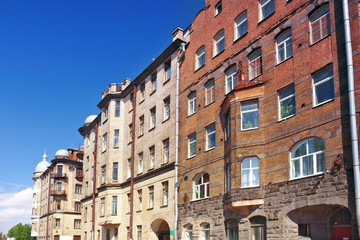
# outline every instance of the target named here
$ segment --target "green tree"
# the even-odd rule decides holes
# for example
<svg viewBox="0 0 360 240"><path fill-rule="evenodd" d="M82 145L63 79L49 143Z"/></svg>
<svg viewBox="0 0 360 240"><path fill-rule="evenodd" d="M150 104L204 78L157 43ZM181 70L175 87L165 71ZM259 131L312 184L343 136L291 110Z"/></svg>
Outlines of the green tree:
<svg viewBox="0 0 360 240"><path fill-rule="evenodd" d="M31 228L30 224L25 224L23 225L20 223L11 228L8 232L7 237L12 237L16 239L14 240L33 240L36 238L31 237Z"/></svg>

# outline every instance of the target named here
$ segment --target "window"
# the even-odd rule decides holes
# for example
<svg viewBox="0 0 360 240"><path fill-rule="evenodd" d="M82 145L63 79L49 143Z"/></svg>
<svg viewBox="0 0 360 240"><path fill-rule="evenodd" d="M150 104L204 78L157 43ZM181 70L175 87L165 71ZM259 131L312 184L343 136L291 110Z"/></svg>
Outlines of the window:
<svg viewBox="0 0 360 240"><path fill-rule="evenodd" d="M57 192L60 193L61 193L62 189L62 183L61 182L57 182Z"/></svg>
<svg viewBox="0 0 360 240"><path fill-rule="evenodd" d="M262 74L262 56L261 49L257 49L259 50L255 50L252 54L249 55L249 80L251 80Z"/></svg>
<svg viewBox="0 0 360 240"><path fill-rule="evenodd" d="M143 115L141 116L140 116L139 120L140 124L139 131L139 136L145 135L144 134L144 115Z"/></svg>
<svg viewBox="0 0 360 240"><path fill-rule="evenodd" d="M128 143L131 143L133 139L132 130L132 124L129 124L128 129Z"/></svg>
<svg viewBox="0 0 360 240"><path fill-rule="evenodd" d="M291 178L298 178L320 173L325 173L325 140L318 138L310 138L299 143L291 150L290 157Z"/></svg>
<svg viewBox="0 0 360 240"><path fill-rule="evenodd" d="M242 130L246 130L255 129L259 127L258 101L256 100L254 101L242 102L241 105L241 128Z"/></svg>
<svg viewBox="0 0 360 240"><path fill-rule="evenodd" d="M149 189L149 209L152 209L154 206L154 186L151 186L147 189Z"/></svg>
<svg viewBox="0 0 360 240"><path fill-rule="evenodd" d="M311 43L314 43L322 39L330 34L330 21L329 6L328 4L315 11L310 17L310 39Z"/></svg>
<svg viewBox="0 0 360 240"><path fill-rule="evenodd" d="M221 1L215 5L215 16L222 12L222 2Z"/></svg>
<svg viewBox="0 0 360 240"><path fill-rule="evenodd" d="M254 157L244 158L241 164L241 187L254 187L259 186L260 182L260 160L256 157Z"/></svg>
<svg viewBox="0 0 360 240"><path fill-rule="evenodd" d="M206 223L203 223L200 225L201 229L201 240L210 240L210 224Z"/></svg>
<svg viewBox="0 0 360 240"><path fill-rule="evenodd" d="M237 84L236 67L237 66L234 66L232 67L226 71L226 94L228 94Z"/></svg>
<svg viewBox="0 0 360 240"><path fill-rule="evenodd" d="M155 71L155 73L151 75L152 90L152 92L156 91L157 87L157 74Z"/></svg>
<svg viewBox="0 0 360 240"><path fill-rule="evenodd" d="M275 11L275 0L260 0L260 14L261 18L260 21L264 19L270 15Z"/></svg>
<svg viewBox="0 0 360 240"><path fill-rule="evenodd" d="M206 101L206 105L208 105L215 101L215 81L213 80L209 81L205 86L206 90L205 94L206 96L205 95Z"/></svg>
<svg viewBox="0 0 360 240"><path fill-rule="evenodd" d="M251 221L251 230L252 240L266 240L266 218L264 217L260 217L260 216L258 217L254 217Z"/></svg>
<svg viewBox="0 0 360 240"><path fill-rule="evenodd" d="M194 182L194 186L193 199L195 200L207 198L209 197L209 174L205 173L201 173L195 178Z"/></svg>
<svg viewBox="0 0 360 240"><path fill-rule="evenodd" d="M84 222L87 222L87 207L85 207L84 210Z"/></svg>
<svg viewBox="0 0 360 240"><path fill-rule="evenodd" d="M104 184L106 183L106 165L105 165L103 166L102 167L102 178L101 183Z"/></svg>
<svg viewBox="0 0 360 240"><path fill-rule="evenodd" d="M292 41L292 34L290 29L288 30L287 30L277 37L276 41L277 49L276 47L277 53L277 62L278 64L293 56Z"/></svg>
<svg viewBox="0 0 360 240"><path fill-rule="evenodd" d="M138 195L138 211L141 211L142 209L142 190L139 190L137 191Z"/></svg>
<svg viewBox="0 0 360 240"><path fill-rule="evenodd" d="M131 210L131 195L129 192L127 195L128 202L127 205L128 206L127 211L129 214Z"/></svg>
<svg viewBox="0 0 360 240"><path fill-rule="evenodd" d="M142 83L140 86L140 101L138 102L142 102L145 98L145 83Z"/></svg>
<svg viewBox="0 0 360 240"><path fill-rule="evenodd" d="M103 114L104 118L103 122L105 122L108 118L108 105L106 105L103 109Z"/></svg>
<svg viewBox="0 0 360 240"><path fill-rule="evenodd" d="M115 103L115 117L119 117L120 115L120 100L116 100Z"/></svg>
<svg viewBox="0 0 360 240"><path fill-rule="evenodd" d="M118 163L113 163L113 182L117 182L118 180Z"/></svg>
<svg viewBox="0 0 360 240"><path fill-rule="evenodd" d="M132 164L131 163L131 159L128 159L128 166L127 177L130 178L131 176L131 168Z"/></svg>
<svg viewBox="0 0 360 240"><path fill-rule="evenodd" d="M188 115L191 115L195 113L196 111L196 92L192 92L188 97Z"/></svg>
<svg viewBox="0 0 360 240"><path fill-rule="evenodd" d="M327 102L333 99L334 99L334 88L333 71L332 66L330 66L326 68L313 74L313 98L314 106L316 106Z"/></svg>
<svg viewBox="0 0 360 240"><path fill-rule="evenodd" d="M74 229L81 229L81 219L74 219Z"/></svg>
<svg viewBox="0 0 360 240"><path fill-rule="evenodd" d="M103 141L102 150L103 152L107 150L107 134L106 132L103 136Z"/></svg>
<svg viewBox="0 0 360 240"><path fill-rule="evenodd" d="M55 206L55 210L61 210L61 200L56 200L55 204L57 204Z"/></svg>
<svg viewBox="0 0 360 240"><path fill-rule="evenodd" d="M246 34L248 30L247 16L247 12L245 12L238 17L235 22L235 40Z"/></svg>
<svg viewBox="0 0 360 240"><path fill-rule="evenodd" d="M155 107L151 109L150 112L150 129L151 129L155 128L156 124L156 109Z"/></svg>
<svg viewBox="0 0 360 240"><path fill-rule="evenodd" d="M163 141L163 163L168 163L169 161L169 139L167 139Z"/></svg>
<svg viewBox="0 0 360 240"><path fill-rule="evenodd" d="M90 144L90 137L88 133L85 138L86 144L88 147Z"/></svg>
<svg viewBox="0 0 360 240"><path fill-rule="evenodd" d="M214 46L215 44L214 52L214 56L218 55L220 53L225 50L225 38L224 31L221 31L214 39Z"/></svg>
<svg viewBox="0 0 360 240"><path fill-rule="evenodd" d="M192 225L189 224L184 227L185 229L185 240L190 240L194 239L192 237L193 233L192 235L192 229L193 229Z"/></svg>
<svg viewBox="0 0 360 240"><path fill-rule="evenodd" d="M149 148L150 158L150 169L154 168L155 164L155 147L153 146Z"/></svg>
<svg viewBox="0 0 360 240"><path fill-rule="evenodd" d="M130 103L129 110L130 112L133 108L133 106L134 94L131 93L130 96L129 101Z"/></svg>
<svg viewBox="0 0 360 240"><path fill-rule="evenodd" d="M196 133L193 134L189 136L188 137L188 156L189 158L195 156L196 154Z"/></svg>
<svg viewBox="0 0 360 240"><path fill-rule="evenodd" d="M167 206L168 204L168 192L169 194L168 182L163 182L162 185L162 206Z"/></svg>
<svg viewBox="0 0 360 240"><path fill-rule="evenodd" d="M206 150L209 150L215 148L216 137L215 133L216 127L215 129L215 124L213 124L207 127L206 128Z"/></svg>
<svg viewBox="0 0 360 240"><path fill-rule="evenodd" d="M113 215L117 215L117 196L112 196L112 213Z"/></svg>
<svg viewBox="0 0 360 240"><path fill-rule="evenodd" d="M164 102L164 112L163 119L164 121L169 119L170 117L170 97L169 97L165 99Z"/></svg>
<svg viewBox="0 0 360 240"><path fill-rule="evenodd" d="M142 227L143 226L139 225L137 227L137 240L142 240Z"/></svg>
<svg viewBox="0 0 360 240"><path fill-rule="evenodd" d="M126 227L127 231L127 240L128 240L132 239L130 237L130 227Z"/></svg>
<svg viewBox="0 0 360 240"><path fill-rule="evenodd" d="M226 230L227 240L238 240L238 222L235 220L230 220L226 222Z"/></svg>
<svg viewBox="0 0 360 240"><path fill-rule="evenodd" d="M298 236L305 237L310 237L310 224L298 224Z"/></svg>
<svg viewBox="0 0 360 240"><path fill-rule="evenodd" d="M171 62L170 60L168 61L164 64L165 68L165 82L171 79Z"/></svg>
<svg viewBox="0 0 360 240"><path fill-rule="evenodd" d="M226 166L226 181L227 191L228 193L231 189L231 163L228 163Z"/></svg>
<svg viewBox="0 0 360 240"><path fill-rule="evenodd" d="M231 134L231 118L230 111L226 114L225 119L225 133L226 137L225 135L226 139L225 137L226 140L230 138Z"/></svg>
<svg viewBox="0 0 360 240"><path fill-rule="evenodd" d="M143 171L143 153L139 153L138 156L138 174L142 173Z"/></svg>
<svg viewBox="0 0 360 240"><path fill-rule="evenodd" d="M119 147L119 130L117 129L118 130L114 130L114 147Z"/></svg>
<svg viewBox="0 0 360 240"><path fill-rule="evenodd" d="M279 107L278 105L279 111L279 120L285 119L295 115L296 113L295 94L295 89L293 85L285 89L279 91L279 103L278 101Z"/></svg>
<svg viewBox="0 0 360 240"><path fill-rule="evenodd" d="M60 228L60 220L61 219L57 218L55 220L55 228L58 229Z"/></svg>
<svg viewBox="0 0 360 240"><path fill-rule="evenodd" d="M82 192L82 185L76 184L75 187L75 193L77 194L81 194Z"/></svg>
<svg viewBox="0 0 360 240"><path fill-rule="evenodd" d="M205 46L201 47L196 53L196 64L195 69L199 69L200 68L204 65L205 65Z"/></svg>

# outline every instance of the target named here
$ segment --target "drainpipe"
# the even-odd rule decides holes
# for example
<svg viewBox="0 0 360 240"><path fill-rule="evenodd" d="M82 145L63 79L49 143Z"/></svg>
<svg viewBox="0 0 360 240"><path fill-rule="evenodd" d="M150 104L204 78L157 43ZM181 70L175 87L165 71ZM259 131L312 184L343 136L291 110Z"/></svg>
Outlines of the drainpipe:
<svg viewBox="0 0 360 240"><path fill-rule="evenodd" d="M51 189L51 180L52 168L50 165L49 172L49 180L48 197L48 201L47 212L47 216L46 233L46 240L48 240L49 224L50 207L50 199L51 193L50 195Z"/></svg>
<svg viewBox="0 0 360 240"><path fill-rule="evenodd" d="M358 140L356 124L355 100L354 85L353 62L350 29L349 11L348 6L348 0L342 0L343 6L344 29L345 37L345 42L347 63L348 83L349 107L350 118L351 140L352 144L353 164L354 178L355 198L356 216L357 220L358 234L358 238L360 233L360 180L359 161Z"/></svg>
<svg viewBox="0 0 360 240"><path fill-rule="evenodd" d="M175 214L174 219L175 217L174 224L174 239L177 240L178 238L177 230L178 226L178 164L178 160L179 138L179 63L184 54L185 50L185 43L182 43L179 49L181 52L177 59L176 66L176 97L175 101L176 105L175 110L175 181L174 202Z"/></svg>
<svg viewBox="0 0 360 240"><path fill-rule="evenodd" d="M133 93L133 97L132 102L133 100L132 127L132 135L131 154L131 169L130 188L130 234L129 238L132 240L133 238L133 201L134 181L134 166L135 146L135 129L136 101L136 87L134 84Z"/></svg>
<svg viewBox="0 0 360 240"><path fill-rule="evenodd" d="M94 153L94 158L93 177L93 183L92 202L92 231L91 236L92 240L94 240L95 224L95 202L96 184L96 175L97 157L97 150L98 132L98 125L96 122L95 127L95 134Z"/></svg>

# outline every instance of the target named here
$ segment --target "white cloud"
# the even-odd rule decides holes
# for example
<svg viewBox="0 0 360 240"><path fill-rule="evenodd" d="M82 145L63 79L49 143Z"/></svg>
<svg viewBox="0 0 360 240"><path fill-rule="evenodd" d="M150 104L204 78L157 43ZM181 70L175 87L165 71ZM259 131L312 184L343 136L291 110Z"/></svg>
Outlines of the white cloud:
<svg viewBox="0 0 360 240"><path fill-rule="evenodd" d="M0 232L7 233L10 228L15 225L19 223L31 223L32 194L32 188L27 188L18 192L10 193L0 193Z"/></svg>

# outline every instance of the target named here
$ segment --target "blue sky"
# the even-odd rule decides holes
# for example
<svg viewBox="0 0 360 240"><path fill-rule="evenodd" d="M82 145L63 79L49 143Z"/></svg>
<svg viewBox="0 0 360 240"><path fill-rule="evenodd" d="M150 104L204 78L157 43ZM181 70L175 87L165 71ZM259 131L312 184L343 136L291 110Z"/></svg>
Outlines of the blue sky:
<svg viewBox="0 0 360 240"><path fill-rule="evenodd" d="M156 1L74 0L31 1L23 0L0 0L0 107L2 111L0 119L1 132L0 137L1 162L0 187L0 200L15 198L26 199L25 195L31 192L28 188L32 186L32 175L36 165L41 160L45 148L50 161L58 149L72 147L77 148L84 143L77 129L82 126L87 115L98 114L100 110L96 106L101 99L101 92L112 82L121 82L126 76L133 80L157 56L172 42L172 31L178 26L186 28L205 4L204 0L187 0L177 1L160 0ZM0 231L5 232L19 221L26 222L26 218L0 219ZM8 212L10 207L18 210L30 203L19 203L18 207L14 206L14 202L9 205L4 200L0 207L0 216ZM31 203L27 214L31 213Z"/></svg>

